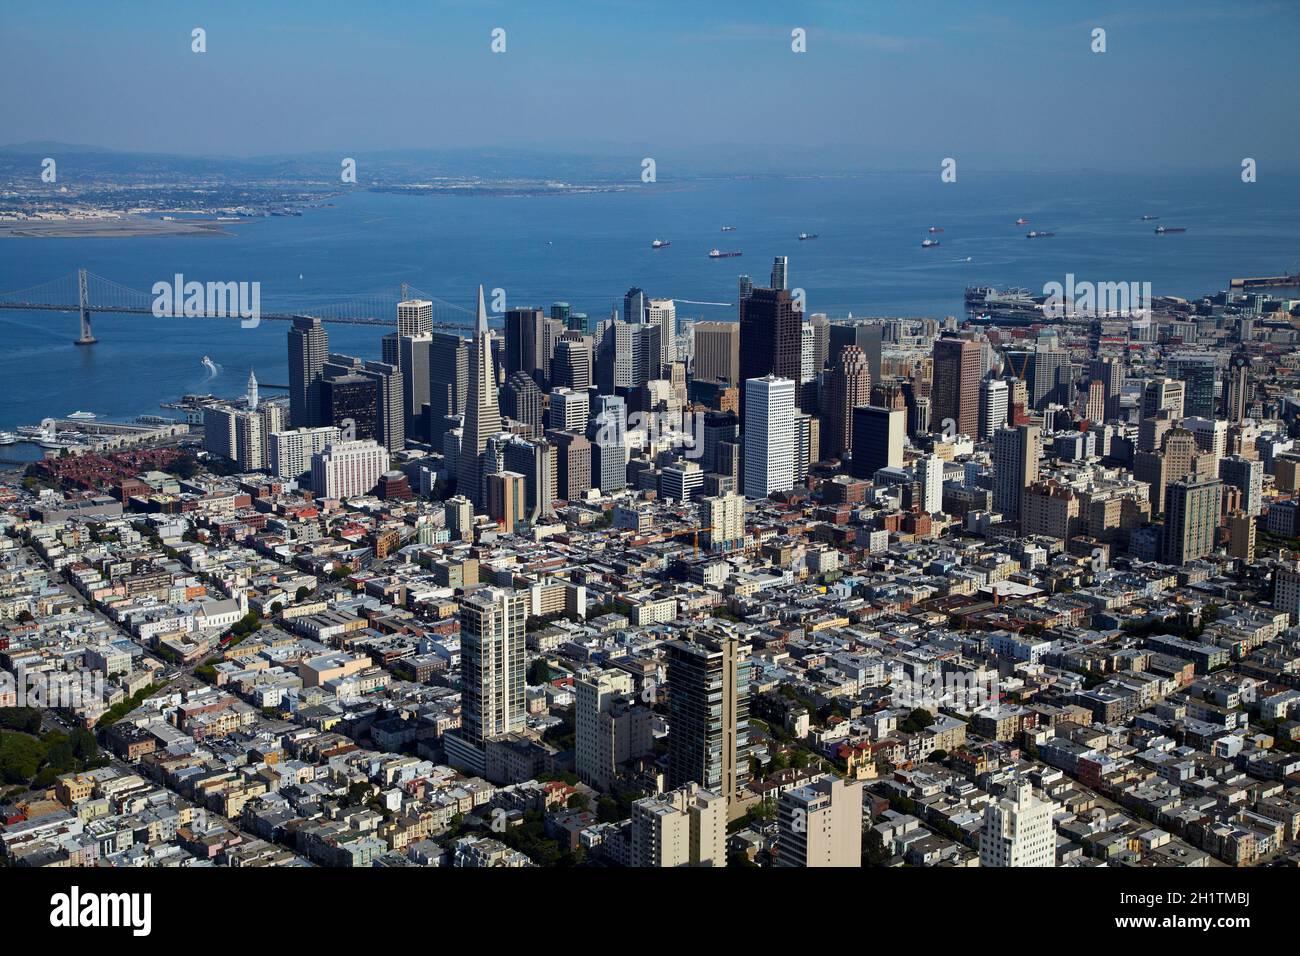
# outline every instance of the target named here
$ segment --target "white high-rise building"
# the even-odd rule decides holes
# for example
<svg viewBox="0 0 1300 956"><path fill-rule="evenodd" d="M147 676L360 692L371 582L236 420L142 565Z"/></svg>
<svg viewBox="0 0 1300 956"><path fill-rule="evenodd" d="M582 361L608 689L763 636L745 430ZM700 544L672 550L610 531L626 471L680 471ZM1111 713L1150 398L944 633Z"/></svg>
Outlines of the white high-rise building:
<svg viewBox="0 0 1300 956"><path fill-rule="evenodd" d="M780 797L778 811L779 832L776 865L786 867L861 867L863 783L827 775L806 785L785 792Z"/></svg>
<svg viewBox="0 0 1300 956"><path fill-rule="evenodd" d="M1014 786L1005 797L986 806L980 841L980 865L987 867L1052 867L1056 865L1056 847L1053 817L1056 808L1052 802L1035 797L1030 783L1021 783Z"/></svg>
<svg viewBox="0 0 1300 956"><path fill-rule="evenodd" d="M677 323L674 299L650 298L646 311L646 323L658 326L660 330L659 336L660 352L659 363L661 367L677 360ZM650 378L659 377L656 371Z"/></svg>
<svg viewBox="0 0 1300 956"><path fill-rule="evenodd" d="M640 867L725 866L727 798L692 783L681 788L637 801L632 805L630 865Z"/></svg>
<svg viewBox="0 0 1300 956"><path fill-rule="evenodd" d="M944 460L935 453L919 458L915 468L916 478L921 487L921 509L929 515L942 511L942 498L944 475Z"/></svg>
<svg viewBox="0 0 1300 956"><path fill-rule="evenodd" d="M450 765L482 775L485 771L486 759L484 748L487 741L502 735L523 730L526 725L526 677L525 626L530 595L507 588L480 587L462 598L460 614L462 720L460 728L444 735L444 745Z"/></svg>
<svg viewBox="0 0 1300 956"><path fill-rule="evenodd" d="M808 322L804 322L801 327L801 354L800 385L806 384L816 377L816 358L817 342L816 331L813 325Z"/></svg>
<svg viewBox="0 0 1300 956"><path fill-rule="evenodd" d="M1292 561L1279 562L1274 572L1274 595L1273 604L1275 611L1287 613L1292 624L1300 620L1300 562Z"/></svg>
<svg viewBox="0 0 1300 956"><path fill-rule="evenodd" d="M979 438L987 440L1000 428L1007 424L1010 397L1008 385L1005 379L986 379L981 382L980 399Z"/></svg>
<svg viewBox="0 0 1300 956"><path fill-rule="evenodd" d="M390 455L388 449L372 440L360 440L348 442L336 442L328 445L311 459L311 480L313 492L319 497L332 498L346 498L369 494L375 487L381 475L390 469Z"/></svg>
<svg viewBox="0 0 1300 956"><path fill-rule="evenodd" d="M586 672L575 679L575 770L584 782L606 791L612 789L619 765L654 751L653 711L635 698L632 676L627 672L611 668Z"/></svg>
<svg viewBox="0 0 1300 956"><path fill-rule="evenodd" d="M397 336L407 336L416 337L430 334L432 330L432 300L405 300L398 303L397 308Z"/></svg>
<svg viewBox="0 0 1300 956"><path fill-rule="evenodd" d="M305 428L273 433L270 437L270 451L269 468L274 476L284 479L298 478L310 470L313 456L323 451L327 445L338 442L341 438L341 430L334 425L315 428Z"/></svg>
<svg viewBox="0 0 1300 956"><path fill-rule="evenodd" d="M588 393L584 390L577 390L569 388L556 388L549 394L549 427L553 429L569 431L581 434L585 432L588 425L590 401Z"/></svg>
<svg viewBox="0 0 1300 956"><path fill-rule="evenodd" d="M704 532L703 545L710 550L730 550L743 545L745 530L745 497L734 493L728 493L722 495L704 498L700 505L700 519L702 527L710 530Z"/></svg>
<svg viewBox="0 0 1300 956"><path fill-rule="evenodd" d="M791 380L770 375L760 378L753 378L745 381L744 490L746 497L765 498L774 492L792 489L795 483L795 463L798 441L795 417L795 383Z"/></svg>

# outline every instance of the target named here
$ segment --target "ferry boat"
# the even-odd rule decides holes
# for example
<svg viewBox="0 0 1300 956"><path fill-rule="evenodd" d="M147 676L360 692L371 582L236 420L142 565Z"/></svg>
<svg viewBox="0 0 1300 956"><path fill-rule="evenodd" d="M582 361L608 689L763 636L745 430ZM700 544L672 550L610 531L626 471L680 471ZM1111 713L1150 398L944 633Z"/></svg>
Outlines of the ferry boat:
<svg viewBox="0 0 1300 956"><path fill-rule="evenodd" d="M1155 228L1155 234L1179 233L1183 233L1188 230L1184 227L1167 227L1162 225Z"/></svg>
<svg viewBox="0 0 1300 956"><path fill-rule="evenodd" d="M658 239L654 239L652 242L652 248L657 249L666 247L672 244L671 242Z"/></svg>
<svg viewBox="0 0 1300 956"><path fill-rule="evenodd" d="M66 417L71 420L92 420L98 417L96 413L77 410Z"/></svg>
<svg viewBox="0 0 1300 956"><path fill-rule="evenodd" d="M20 436L16 433L4 431L6 432L0 432L0 445L11 445L16 443L20 440Z"/></svg>
<svg viewBox="0 0 1300 956"><path fill-rule="evenodd" d="M941 245L940 240L927 238L922 241L921 246L923 248L929 248Z"/></svg>
<svg viewBox="0 0 1300 956"><path fill-rule="evenodd" d="M709 251L708 257L713 259L724 258L739 257L743 255L743 251L721 251L715 248Z"/></svg>

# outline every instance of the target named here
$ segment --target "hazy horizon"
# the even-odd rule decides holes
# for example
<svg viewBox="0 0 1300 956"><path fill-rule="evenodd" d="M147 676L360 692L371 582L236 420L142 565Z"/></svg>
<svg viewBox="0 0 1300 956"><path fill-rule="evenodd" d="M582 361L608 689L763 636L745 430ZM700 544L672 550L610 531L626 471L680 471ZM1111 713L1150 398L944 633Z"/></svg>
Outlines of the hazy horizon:
<svg viewBox="0 0 1300 956"><path fill-rule="evenodd" d="M690 13L639 0L549 8L514 3L392 2L362 8L332 0L263 7L247 1L181 7L157 1L113 8L76 0L56 8L11 3L0 16L0 52L24 93L0 100L0 127L9 143L73 143L126 152L253 159L303 155L498 150L561 156L654 157L663 177L675 163L730 172L935 170L949 156L963 169L1004 172L1221 170L1234 177L1244 156L1256 159L1260 176L1300 166L1300 132L1284 119L1300 109L1300 85L1281 79L1300 33L1300 4L1203 0L1167 10L1130 10L1121 5L1006 3L993 14L948 1L925 8L878 9L827 0L792 8L775 2L721 3ZM791 30L806 30L807 53L791 52ZM191 52L191 30L206 30L206 53ZM506 52L492 53L492 30L505 29ZM1094 28L1106 30L1106 52L1092 52Z"/></svg>

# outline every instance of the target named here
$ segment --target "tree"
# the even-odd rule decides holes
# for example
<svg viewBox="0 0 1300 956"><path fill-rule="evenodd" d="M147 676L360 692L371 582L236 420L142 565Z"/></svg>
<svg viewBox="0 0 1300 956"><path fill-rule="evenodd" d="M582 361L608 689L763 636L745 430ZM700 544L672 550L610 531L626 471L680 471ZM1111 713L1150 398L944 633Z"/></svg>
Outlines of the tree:
<svg viewBox="0 0 1300 956"><path fill-rule="evenodd" d="M295 595L295 603L301 603L311 594L310 589L305 585L298 588Z"/></svg>
<svg viewBox="0 0 1300 956"><path fill-rule="evenodd" d="M546 661L541 658L537 658L528 667L526 678L527 683L534 686L546 683L550 680L550 672Z"/></svg>

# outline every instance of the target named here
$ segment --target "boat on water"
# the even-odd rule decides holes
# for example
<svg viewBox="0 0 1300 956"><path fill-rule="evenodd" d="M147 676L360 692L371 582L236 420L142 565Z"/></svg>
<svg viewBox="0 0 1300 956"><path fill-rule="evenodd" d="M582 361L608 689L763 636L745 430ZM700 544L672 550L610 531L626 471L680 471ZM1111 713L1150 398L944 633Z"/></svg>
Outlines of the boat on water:
<svg viewBox="0 0 1300 956"><path fill-rule="evenodd" d="M1022 225L1029 224L1030 220L1023 217L1019 217L1014 223L1018 225Z"/></svg>
<svg viewBox="0 0 1300 956"><path fill-rule="evenodd" d="M944 232L943 227L932 226L927 230L931 234L941 233Z"/></svg>
<svg viewBox="0 0 1300 956"><path fill-rule="evenodd" d="M1149 214L1145 214L1141 216L1141 221L1152 221L1157 219L1160 217L1153 215Z"/></svg>
<svg viewBox="0 0 1300 956"><path fill-rule="evenodd" d="M71 420L92 420L99 417L96 413L78 410L68 415L67 418Z"/></svg>
<svg viewBox="0 0 1300 956"><path fill-rule="evenodd" d="M1032 239L1041 238L1054 237L1055 233L1048 231L1031 231L1026 234L1026 238Z"/></svg>
<svg viewBox="0 0 1300 956"><path fill-rule="evenodd" d="M0 445L11 445L16 443L20 440L20 436L14 432L0 432Z"/></svg>
<svg viewBox="0 0 1300 956"><path fill-rule="evenodd" d="M736 227L733 225L723 225L720 231L727 232L736 231Z"/></svg>
<svg viewBox="0 0 1300 956"><path fill-rule="evenodd" d="M1188 230L1184 227L1167 227L1162 225L1156 227L1155 232L1158 235L1173 233L1184 233Z"/></svg>
<svg viewBox="0 0 1300 956"><path fill-rule="evenodd" d="M734 251L721 251L715 248L708 253L709 258L713 259L739 257L743 255L743 252L738 250Z"/></svg>
<svg viewBox="0 0 1300 956"><path fill-rule="evenodd" d="M664 248L671 245L671 242L658 239L654 239L651 244L654 249Z"/></svg>
<svg viewBox="0 0 1300 956"><path fill-rule="evenodd" d="M810 234L805 232L801 232L797 237L799 241L809 240L818 238L818 234Z"/></svg>
<svg viewBox="0 0 1300 956"><path fill-rule="evenodd" d="M922 241L921 246L923 248L930 248L940 246L940 240L927 238Z"/></svg>

